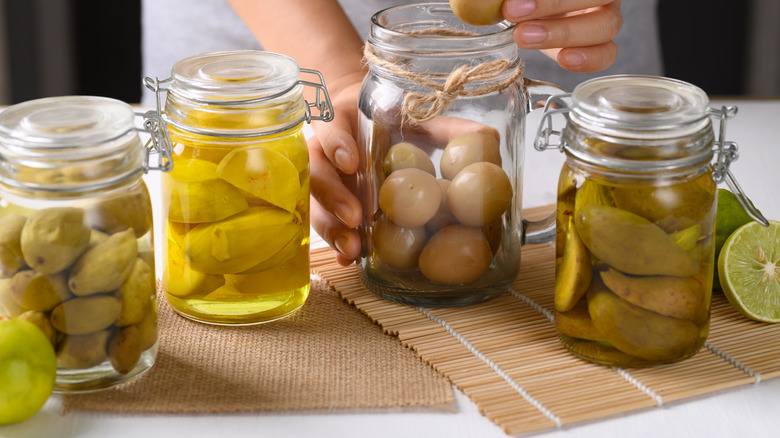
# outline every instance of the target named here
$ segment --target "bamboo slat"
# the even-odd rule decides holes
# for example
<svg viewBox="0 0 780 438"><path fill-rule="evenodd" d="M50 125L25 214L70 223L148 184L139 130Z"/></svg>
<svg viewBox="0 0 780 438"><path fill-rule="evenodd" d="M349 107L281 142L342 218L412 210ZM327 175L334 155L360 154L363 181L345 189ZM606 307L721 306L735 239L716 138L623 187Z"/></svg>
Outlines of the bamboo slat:
<svg viewBox="0 0 780 438"><path fill-rule="evenodd" d="M466 308L424 309L394 303L378 297L363 287L355 265L344 267L337 264L332 249L319 249L312 252L312 270L331 284L345 300L354 305L390 334L398 336L404 345L416 351L422 359L448 378L478 406L483 414L509 434L528 433L576 423L595 420L661 405L666 402L690 399L725 389L751 384L780 376L780 344L768 340L780 339L780 324L767 324L749 320L734 310L722 294L713 294L711 331L707 343L694 357L680 363L664 367L640 369L622 369L596 365L571 355L558 341L553 324L554 252L549 245L524 247L520 273L510 293L491 301ZM545 216L545 210L541 209L536 216Z"/></svg>

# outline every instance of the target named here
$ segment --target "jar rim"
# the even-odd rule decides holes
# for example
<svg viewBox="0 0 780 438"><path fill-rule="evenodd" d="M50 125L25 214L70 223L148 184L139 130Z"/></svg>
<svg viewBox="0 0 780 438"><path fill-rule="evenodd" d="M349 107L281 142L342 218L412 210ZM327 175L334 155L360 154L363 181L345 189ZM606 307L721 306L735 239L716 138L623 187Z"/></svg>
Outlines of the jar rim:
<svg viewBox="0 0 780 438"><path fill-rule="evenodd" d="M432 51L436 53L457 52L467 52L472 45L481 51L514 43L512 32L514 25L506 20L493 25L483 26L476 26L465 23L455 16L449 4L440 2L429 2L395 6L383 9L373 15L370 21L370 28L368 38L369 43L384 50L404 52L409 51ZM454 30L456 34L448 35L440 33L418 32L425 29ZM391 19L398 21L390 24Z"/></svg>

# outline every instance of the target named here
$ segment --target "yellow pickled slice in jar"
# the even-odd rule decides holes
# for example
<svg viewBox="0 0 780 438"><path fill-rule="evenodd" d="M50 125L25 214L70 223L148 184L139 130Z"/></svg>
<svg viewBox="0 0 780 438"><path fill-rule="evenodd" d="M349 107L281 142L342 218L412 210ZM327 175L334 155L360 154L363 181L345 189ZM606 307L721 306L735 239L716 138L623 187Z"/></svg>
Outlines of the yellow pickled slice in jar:
<svg viewBox="0 0 780 438"><path fill-rule="evenodd" d="M300 232L302 225L299 219L293 213L274 207L251 207L245 211L218 222L200 224L187 233L183 240L187 258L193 268L203 272L215 274L230 274L243 272L260 264L273 256L285 247L296 234Z"/></svg>
<svg viewBox="0 0 780 438"><path fill-rule="evenodd" d="M180 245L176 243L173 239L169 238L167 242L167 257L163 273L162 281L163 289L168 293L180 298L191 296L206 294L224 285L226 279L221 275L207 274L192 269L187 262L184 251Z"/></svg>
<svg viewBox="0 0 780 438"><path fill-rule="evenodd" d="M295 134L282 137L263 143L261 147L275 151L287 157L293 164L299 173L307 169L309 165L309 159L308 150L304 134L300 131Z"/></svg>
<svg viewBox="0 0 780 438"><path fill-rule="evenodd" d="M248 209L248 204L238 189L232 185L220 179L213 179L196 182L178 182L169 175L163 173L163 199L168 201L168 220L183 223L197 223L218 221Z"/></svg>
<svg viewBox="0 0 780 438"><path fill-rule="evenodd" d="M281 153L262 147L253 147L234 150L225 157L220 163L217 170L219 177L236 187L285 210L289 212L294 211L298 200L300 185L299 174L291 160Z"/></svg>
<svg viewBox="0 0 780 438"><path fill-rule="evenodd" d="M207 160L195 158L176 158L174 162L174 166L168 174L175 180L179 182L202 182L218 178L217 173L217 164Z"/></svg>
<svg viewBox="0 0 780 438"><path fill-rule="evenodd" d="M566 234L564 252L560 265L556 267L555 292L554 302L557 311L564 312L571 310L586 292L592 280L592 273L591 260L588 252L578 235L576 229L572 224L571 218Z"/></svg>
<svg viewBox="0 0 780 438"><path fill-rule="evenodd" d="M255 290L261 293L270 294L291 291L306 285L310 281L309 260L309 246L299 244L295 253L292 257L284 262L264 271L251 274L231 275L226 275L226 285L236 290L247 291Z"/></svg>

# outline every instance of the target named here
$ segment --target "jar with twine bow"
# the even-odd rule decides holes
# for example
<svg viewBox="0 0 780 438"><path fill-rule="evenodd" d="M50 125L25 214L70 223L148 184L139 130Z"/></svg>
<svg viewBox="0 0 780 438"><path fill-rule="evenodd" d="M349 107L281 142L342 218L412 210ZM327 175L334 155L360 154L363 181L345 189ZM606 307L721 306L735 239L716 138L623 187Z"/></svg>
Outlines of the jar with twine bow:
<svg viewBox="0 0 780 438"><path fill-rule="evenodd" d="M534 223L522 218L522 173L525 116L532 104L561 89L522 78L522 62L508 22L478 28L460 21L446 3L426 3L389 8L374 15L363 55L369 68L359 99L358 140L362 161L358 173L358 194L364 206L364 252L360 266L361 277L368 288L381 297L406 304L430 307L450 307L470 305L495 298L506 292L519 273L521 245L552 240L555 234L554 217Z"/></svg>

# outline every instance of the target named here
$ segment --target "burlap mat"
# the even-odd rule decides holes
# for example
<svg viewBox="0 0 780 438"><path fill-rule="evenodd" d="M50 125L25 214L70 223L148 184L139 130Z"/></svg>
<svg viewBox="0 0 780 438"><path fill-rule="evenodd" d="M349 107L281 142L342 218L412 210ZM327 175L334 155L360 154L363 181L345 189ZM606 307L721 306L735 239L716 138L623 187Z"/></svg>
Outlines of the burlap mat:
<svg viewBox="0 0 780 438"><path fill-rule="evenodd" d="M253 411L447 405L454 401L450 382L420 360L414 352L404 347L397 338L389 336L356 309L340 299L337 293L322 280L312 276L312 291L304 307L286 319L263 325L248 327L230 327L210 326L190 321L176 314L161 295L159 302L159 350L156 364L143 376L125 385L99 392L64 396L65 410L87 410L129 413L207 413Z"/></svg>

